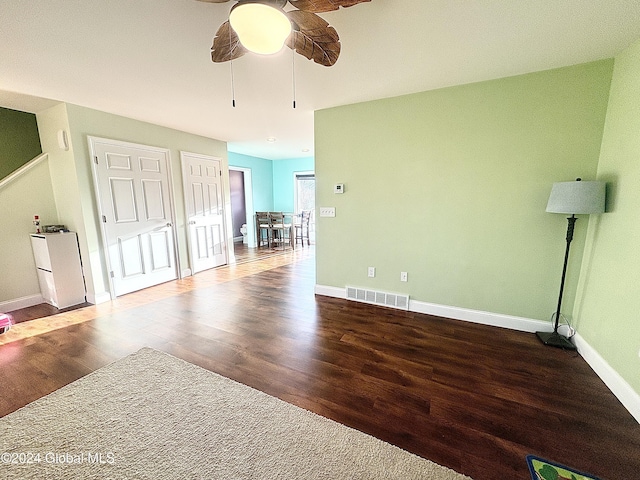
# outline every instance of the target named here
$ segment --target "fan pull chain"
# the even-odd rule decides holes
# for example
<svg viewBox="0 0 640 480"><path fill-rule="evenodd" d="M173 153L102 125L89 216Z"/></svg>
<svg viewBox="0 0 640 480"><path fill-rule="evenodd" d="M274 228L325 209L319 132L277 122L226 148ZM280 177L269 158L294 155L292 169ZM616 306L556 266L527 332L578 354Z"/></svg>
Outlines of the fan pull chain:
<svg viewBox="0 0 640 480"><path fill-rule="evenodd" d="M295 110L296 106L296 93L295 72L295 49L292 48L292 80L293 100L293 107Z"/></svg>
<svg viewBox="0 0 640 480"><path fill-rule="evenodd" d="M235 96L234 76L233 64L233 60L231 60L230 63L231 80L232 106L234 108L236 107Z"/></svg>
<svg viewBox="0 0 640 480"><path fill-rule="evenodd" d="M231 85L232 95L232 107L234 108L236 107L235 98L234 71L233 68L233 53L234 47L232 47L230 53L229 52L230 60ZM230 25L228 29L229 35L229 42L230 46L233 45L232 38L232 30Z"/></svg>

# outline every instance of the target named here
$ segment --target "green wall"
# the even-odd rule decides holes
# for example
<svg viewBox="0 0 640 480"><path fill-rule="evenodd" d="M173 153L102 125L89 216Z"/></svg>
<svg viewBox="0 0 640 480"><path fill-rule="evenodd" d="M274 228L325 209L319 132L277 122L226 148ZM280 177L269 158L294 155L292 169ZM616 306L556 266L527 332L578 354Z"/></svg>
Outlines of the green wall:
<svg viewBox="0 0 640 480"><path fill-rule="evenodd" d="M612 59L576 66L318 111L315 116L315 146L317 207L336 207L336 218L317 218L317 285L342 288L351 285L407 293L413 300L548 321L555 308L563 259L566 222L564 216L544 213L552 182L595 178L613 65ZM588 222L578 221L565 294L564 313L572 311ZM345 183L345 194L333 195L333 183ZM376 266L376 278L367 278L367 266ZM400 271L408 272L409 282L400 283Z"/></svg>
<svg viewBox="0 0 640 480"><path fill-rule="evenodd" d="M36 117L34 114L22 112L0 107L0 179L5 177L26 163L42 153L38 132Z"/></svg>
<svg viewBox="0 0 640 480"><path fill-rule="evenodd" d="M625 379L636 392L640 393L640 296L637 289L640 284L640 107L640 40L616 57L607 116L598 171L598 179L607 182L607 210L605 214L591 217L585 258L582 269L580 299L575 310L580 335Z"/></svg>

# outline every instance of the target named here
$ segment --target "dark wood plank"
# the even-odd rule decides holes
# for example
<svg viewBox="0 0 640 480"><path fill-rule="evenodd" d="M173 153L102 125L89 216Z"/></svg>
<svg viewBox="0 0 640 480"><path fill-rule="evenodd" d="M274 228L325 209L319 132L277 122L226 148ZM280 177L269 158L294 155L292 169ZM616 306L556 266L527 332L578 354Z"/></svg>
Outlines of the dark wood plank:
<svg viewBox="0 0 640 480"><path fill-rule="evenodd" d="M152 302L142 302L71 326L0 346L0 384L0 415L4 415L100 367L145 346L156 348L372 435L480 480L502 478L529 478L524 456L535 454L608 479L636 479L640 468L640 427L580 356L541 345L535 335L406 312L402 312L314 295L314 258L306 258L296 263L224 282L202 282L202 287L184 289L184 282L164 288L171 293ZM231 275L222 270L205 275Z"/></svg>
<svg viewBox="0 0 640 480"><path fill-rule="evenodd" d="M47 303L42 303L33 306L8 312L13 318L14 323L20 323L49 316L71 311L90 305L89 303L84 303L63 309L59 309Z"/></svg>

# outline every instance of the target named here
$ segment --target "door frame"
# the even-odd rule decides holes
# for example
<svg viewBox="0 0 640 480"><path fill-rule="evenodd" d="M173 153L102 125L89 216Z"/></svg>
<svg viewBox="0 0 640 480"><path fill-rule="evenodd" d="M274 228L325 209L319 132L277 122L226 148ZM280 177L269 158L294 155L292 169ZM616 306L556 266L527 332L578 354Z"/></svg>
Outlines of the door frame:
<svg viewBox="0 0 640 480"><path fill-rule="evenodd" d="M301 213L297 211L298 207L298 193L297 184L298 176L313 175L315 181L315 170L309 170L307 171L297 171L293 172L293 182L294 204L294 213Z"/></svg>
<svg viewBox="0 0 640 480"><path fill-rule="evenodd" d="M183 195L185 226L184 224L186 234L188 259L189 263L189 269L181 276L189 276L194 274L193 269L193 265L194 253L192 247L192 238L189 226L187 223L188 219L186 200L186 187L185 183L187 178L185 156L191 157L203 160L216 161L220 161L220 178L222 205L223 212L222 217L223 236L225 240L226 258L226 266L231 263L235 263L235 256L230 256L233 252L233 240L229 246L228 230L227 205L225 193L225 184L228 183L228 173L226 174L227 178L225 182L225 177L224 166L225 162L223 158L214 156L190 152L181 150L180 155Z"/></svg>
<svg viewBox="0 0 640 480"><path fill-rule="evenodd" d="M166 158L167 164L168 187L169 193L169 209L172 226L173 246L173 252L175 260L176 278L182 278L180 264L177 233L173 179L170 150L166 148L152 146L119 140L87 135L87 139L89 146L94 193L96 197L96 205L98 212L98 218L96 219L100 225L101 257L104 265L107 267L105 274L109 288L109 292L112 300L116 298L115 289L112 278L109 272L113 270L108 252L108 244L105 224L102 220L104 213L101 201L100 191L98 182L97 159L95 148L98 143L122 147L141 149L163 154Z"/></svg>
<svg viewBox="0 0 640 480"><path fill-rule="evenodd" d="M301 213L296 210L298 210L298 190L297 186L298 176L313 175L315 182L316 177L315 170L309 170L305 171L299 171L293 172L293 181L294 203L294 209L295 213ZM315 207L311 214L311 217L313 221L309 226L309 237L314 243L316 242L315 229L316 224L315 223L316 218Z"/></svg>
<svg viewBox="0 0 640 480"><path fill-rule="evenodd" d="M244 192L246 215L245 222L247 226L248 248L256 248L256 239L254 215L252 176L252 171L250 168L231 166L229 166L229 170L240 171L244 173Z"/></svg>

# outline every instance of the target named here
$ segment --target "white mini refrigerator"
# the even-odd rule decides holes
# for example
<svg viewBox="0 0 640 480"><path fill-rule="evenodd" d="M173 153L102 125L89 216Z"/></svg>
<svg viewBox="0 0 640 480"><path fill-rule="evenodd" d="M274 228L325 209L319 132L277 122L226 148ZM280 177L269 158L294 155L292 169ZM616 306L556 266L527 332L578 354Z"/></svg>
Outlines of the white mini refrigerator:
<svg viewBox="0 0 640 480"><path fill-rule="evenodd" d="M65 233L31 234L31 240L41 292L44 301L60 309L76 305L85 302L86 297L85 286L76 233L72 232Z"/></svg>

